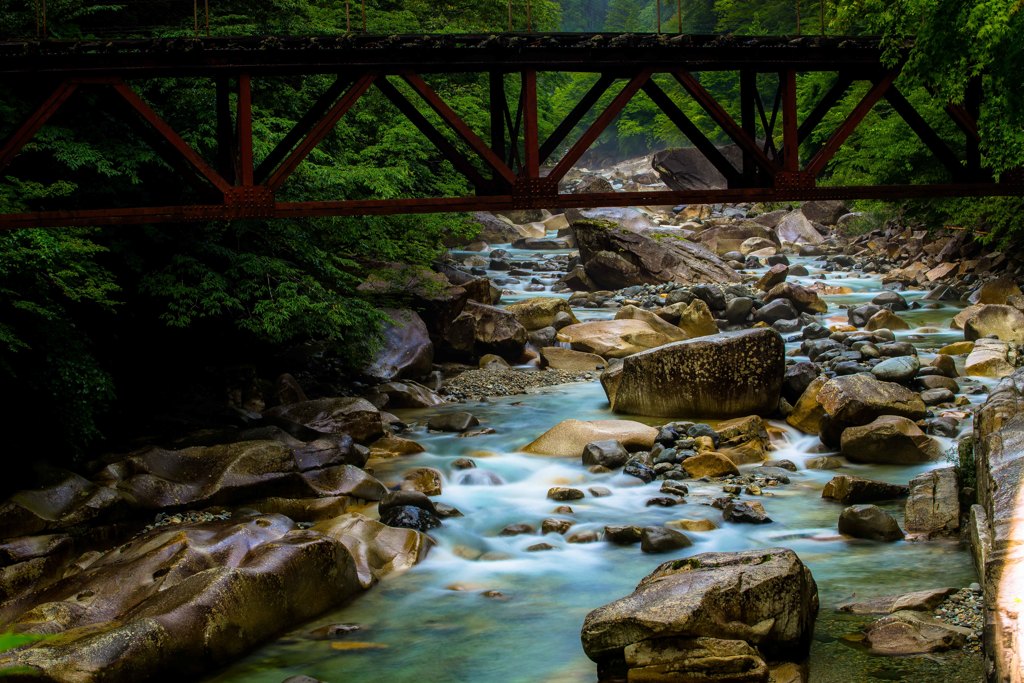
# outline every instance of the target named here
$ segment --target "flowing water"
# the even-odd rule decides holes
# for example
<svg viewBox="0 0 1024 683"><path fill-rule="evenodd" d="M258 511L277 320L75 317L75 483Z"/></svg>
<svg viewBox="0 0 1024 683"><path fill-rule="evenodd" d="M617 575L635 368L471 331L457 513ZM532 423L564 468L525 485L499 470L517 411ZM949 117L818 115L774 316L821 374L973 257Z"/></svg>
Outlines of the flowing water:
<svg viewBox="0 0 1024 683"><path fill-rule="evenodd" d="M836 472L804 469L804 460L827 452L818 441L779 422L774 458L788 458L799 466L789 485L768 489L760 500L775 523L759 526L723 523L720 512L706 504L721 494L721 484L690 482L687 504L667 508L645 505L648 499L658 496L659 480L648 484L620 473L592 474L576 459L525 455L517 450L561 420L612 418L604 394L597 382L552 387L529 395L440 407L436 411L468 410L496 432L468 438L416 429L411 435L428 449L415 456L371 463L382 482L397 483L407 468L430 466L445 473L444 491L437 499L456 507L466 516L449 519L431 535L437 542L426 561L403 575L389 577L347 606L287 634L209 679L209 683L279 683L290 675L305 674L329 683L389 682L394 683L469 682L478 683L595 682L595 668L582 651L578 634L587 611L630 593L637 582L661 562L702 552L783 546L794 549L813 572L822 600L811 657L811 681L907 681L940 673L946 681L982 681L979 657L959 654L899 659L868 656L852 636L866 620L834 612L835 605L846 600L944 586L963 587L976 580L968 550L956 540L880 543L842 538L835 529L842 505L820 499L821 489ZM694 546L666 555L644 555L637 546L617 546L603 542L570 545L560 534L499 536L500 530L511 523L528 523L539 529L543 519L554 517L573 521L572 531L601 529L608 524L657 525L680 518L713 520L720 529L689 533ZM831 305L823 320L846 321L836 305L866 303L882 288L878 278L821 272L807 259L812 276L797 279L806 285L825 277L828 284L849 286L853 293L824 297ZM900 313L920 329L896 333L926 349L963 337L947 330L954 306ZM847 465L838 471L901 484L930 467L949 465L944 461L915 467ZM552 486L607 487L612 495L572 501L572 514L556 514L546 491ZM357 623L359 630L337 640L316 640L308 634L320 625ZM399 412L408 423L423 425L431 410ZM468 457L476 462L477 470L453 470L452 460ZM544 541L554 548L531 552L528 548ZM901 505L884 506L902 520ZM589 318L607 311L582 311Z"/></svg>

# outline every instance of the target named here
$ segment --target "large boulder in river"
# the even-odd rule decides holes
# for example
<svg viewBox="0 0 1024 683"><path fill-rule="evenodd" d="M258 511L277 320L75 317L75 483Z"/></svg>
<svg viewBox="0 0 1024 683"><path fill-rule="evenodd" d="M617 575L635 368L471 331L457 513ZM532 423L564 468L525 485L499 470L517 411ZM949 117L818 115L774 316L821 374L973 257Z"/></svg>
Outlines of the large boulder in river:
<svg viewBox="0 0 1024 683"><path fill-rule="evenodd" d="M631 305L626 305L617 310L615 316L615 320L640 320L647 323L657 332L663 335L672 341L680 341L688 338L686 332L679 327L665 320L654 312Z"/></svg>
<svg viewBox="0 0 1024 683"><path fill-rule="evenodd" d="M910 483L910 494L906 504L904 517L906 530L912 533L920 533L928 535L956 533L959 529L960 512L958 479L953 467L933 469L917 476Z"/></svg>
<svg viewBox="0 0 1024 683"><path fill-rule="evenodd" d="M777 409L785 365L783 340L775 331L768 328L706 336L677 342L627 357L619 368L612 368L605 372L601 380L613 410L636 415L721 418L770 413Z"/></svg>
<svg viewBox="0 0 1024 683"><path fill-rule="evenodd" d="M790 213L775 226L775 233L778 239L784 242L796 244L819 244L824 242L824 238L814 227L808 219L799 209Z"/></svg>
<svg viewBox="0 0 1024 683"><path fill-rule="evenodd" d="M382 344L370 364L362 371L368 378L378 381L387 381L399 378L419 378L428 374L432 367L434 347L425 324L418 314L408 309L384 309L384 313L388 318L382 330Z"/></svg>
<svg viewBox="0 0 1024 683"><path fill-rule="evenodd" d="M544 365L555 370L564 370L576 372L581 372L603 370L607 364L604 358L596 354L573 350L560 347L553 346L541 348L540 352Z"/></svg>
<svg viewBox="0 0 1024 683"><path fill-rule="evenodd" d="M655 153L651 160L652 166L662 180L670 189L678 191L716 189L723 189L727 187L727 180L699 149L692 147L681 147L663 150ZM735 144L718 147L719 151L736 169L742 167L743 151Z"/></svg>
<svg viewBox="0 0 1024 683"><path fill-rule="evenodd" d="M309 400L271 408L264 412L265 416L285 420L305 426L318 432L330 434L349 434L356 442L369 443L384 435L385 427L380 411L366 399L346 397Z"/></svg>
<svg viewBox="0 0 1024 683"><path fill-rule="evenodd" d="M800 660L807 656L818 606L817 588L811 573L791 549L769 548L729 553L705 553L664 563L642 580L632 594L588 613L580 635L585 653L597 663L600 671L623 675L630 669L629 680L682 680L763 681L767 678L728 677L750 666L764 666L755 659ZM707 656L697 658L705 662L694 669L678 671L678 677L658 677L667 673L663 667L678 667L684 656L644 656L644 651L678 648L694 650L696 638L701 649L714 651L717 647L728 654L707 672ZM742 641L757 650L754 654L730 641ZM703 673L725 674L720 678L694 677ZM647 672L655 677L642 677Z"/></svg>
<svg viewBox="0 0 1024 683"><path fill-rule="evenodd" d="M476 356L495 354L509 361L517 361L521 356L527 340L527 331L511 312L500 308L469 301L462 312L445 332L443 337L457 354Z"/></svg>
<svg viewBox="0 0 1024 683"><path fill-rule="evenodd" d="M739 220L720 223L707 228L700 232L696 238L706 247L718 255L723 255L733 251L741 251L743 244L754 237L765 240L778 247L780 242L771 230L755 222Z"/></svg>
<svg viewBox="0 0 1024 683"><path fill-rule="evenodd" d="M740 278L733 270L707 249L683 239L668 238L657 240L619 227L607 221L581 220L572 225L586 274L598 286L614 290L634 285L673 282L682 284L738 282Z"/></svg>
<svg viewBox="0 0 1024 683"><path fill-rule="evenodd" d="M99 555L83 569L47 585L39 585L24 598L4 605L6 628L24 633L54 636L0 654L0 669L23 667L32 680L125 683L154 679L196 680L278 632L308 620L352 597L361 590L352 556L340 541L311 530L299 530L289 518L276 515L261 515L220 522L159 528Z"/></svg>
<svg viewBox="0 0 1024 683"><path fill-rule="evenodd" d="M849 213L849 209L841 200L811 200L803 203L800 208L801 213L809 220L815 222L825 225L835 225L842 216Z"/></svg>
<svg viewBox="0 0 1024 683"><path fill-rule="evenodd" d="M894 415L883 415L865 425L848 427L843 431L841 437L841 452L851 462L905 465L935 461L941 454L941 447L933 438L923 433L915 423L907 418Z"/></svg>
<svg viewBox="0 0 1024 683"><path fill-rule="evenodd" d="M926 413L925 406L919 395L896 383L879 381L873 375L861 373L853 375L835 377L822 385L816 396L817 400L834 423L841 426L864 425L883 415L895 415L915 420L924 418Z"/></svg>
<svg viewBox="0 0 1024 683"><path fill-rule="evenodd" d="M593 442L612 440L616 441L629 450L648 450L653 446L659 430L639 422L624 420L607 420L585 421L570 419L560 422L523 448L524 452L545 455L581 458L587 445Z"/></svg>
<svg viewBox="0 0 1024 683"><path fill-rule="evenodd" d="M472 215L481 228L476 238L493 245L510 243L523 236L512 221L502 216L484 212L476 212Z"/></svg>
<svg viewBox="0 0 1024 683"><path fill-rule="evenodd" d="M981 306L964 320L964 336L966 340L976 340L993 335L1004 342L1024 343L1024 312L1012 306L993 304L989 304Z"/></svg>
<svg viewBox="0 0 1024 683"><path fill-rule="evenodd" d="M550 297L535 297L507 305L505 309L515 317L523 327L530 331L537 330L554 325L556 317L560 313L565 313L568 318L569 324L575 324L579 322L576 318L567 300L562 298L548 296Z"/></svg>
<svg viewBox="0 0 1024 683"><path fill-rule="evenodd" d="M556 340L569 344L573 350L594 354L607 358L621 358L670 343L674 339L656 330L643 320L621 319L619 320L602 320L590 321L568 326L558 331Z"/></svg>

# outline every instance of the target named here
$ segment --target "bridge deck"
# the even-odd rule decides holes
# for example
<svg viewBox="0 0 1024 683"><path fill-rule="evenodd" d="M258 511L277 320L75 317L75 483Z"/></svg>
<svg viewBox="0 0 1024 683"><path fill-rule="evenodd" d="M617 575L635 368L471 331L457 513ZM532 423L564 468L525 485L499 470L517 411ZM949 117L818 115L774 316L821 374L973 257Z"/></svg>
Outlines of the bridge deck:
<svg viewBox="0 0 1024 683"><path fill-rule="evenodd" d="M78 42L44 41L0 42L0 74L52 74L62 76L84 76L97 73L154 76L163 73L209 75L243 69L255 74L330 72L377 70L398 71L412 68L419 72L548 70L604 72L642 67L657 71L685 67L695 71L752 68L767 72L789 67L801 71L834 71L838 68L877 67L882 56L876 38L703 35L539 33L532 34L380 35L356 34L337 36L221 38L179 38Z"/></svg>

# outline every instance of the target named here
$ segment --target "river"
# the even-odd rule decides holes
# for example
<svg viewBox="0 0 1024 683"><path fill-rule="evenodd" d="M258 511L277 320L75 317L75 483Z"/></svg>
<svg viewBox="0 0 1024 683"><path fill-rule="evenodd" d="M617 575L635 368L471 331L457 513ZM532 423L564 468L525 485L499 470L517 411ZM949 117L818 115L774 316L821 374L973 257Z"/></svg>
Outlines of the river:
<svg viewBox="0 0 1024 683"><path fill-rule="evenodd" d="M768 489L760 499L774 523L757 526L722 522L721 513L706 503L722 495L721 484L690 482L687 504L666 508L645 504L659 493L660 480L647 484L620 473L592 474L577 460L526 455L517 450L563 419L612 419L599 382L555 386L532 394L416 411L396 411L403 420L421 425L408 435L427 447L420 455L370 463L385 484L399 481L404 470L428 465L445 473L444 492L437 498L465 513L430 533L437 543L423 563L403 575L389 577L349 605L290 632L207 679L208 683L277 683L302 673L328 683L422 683L445 682L502 683L589 683L596 680L595 667L582 651L578 634L587 611L630 593L637 582L664 560L705 552L780 546L792 548L811 569L819 587L821 606L811 656L811 681L909 681L940 674L945 681L983 681L980 656L959 653L899 659L869 656L855 639L864 618L837 613L834 605L847 600L942 586L964 587L977 580L967 548L956 540L883 543L842 538L835 529L842 505L821 499L821 488L837 472L804 468L806 459L828 453L816 437L805 436L779 421L772 458L787 458L799 466L789 485ZM572 531L601 529L613 524L658 525L680 518L713 520L720 529L688 533L694 546L666 555L644 555L637 546L617 546L606 542L570 543L557 533L498 536L506 524L527 523L538 528L550 516L573 521ZM806 284L821 281L850 288L851 293L822 297L830 304L822 322L846 322L841 304L867 303L881 288L880 278L856 273L822 273L820 261L797 258L811 274L790 280ZM957 305L900 313L918 329L896 333L898 339L914 341L926 363L932 349L963 337L947 328ZM466 438L425 431L425 420L433 411L469 410L495 433ZM904 485L924 469L949 465L943 461L921 466L846 465L838 471ZM547 489L556 485L607 487L612 495L571 502L572 514L554 514L557 503L546 498ZM360 629L335 640L318 640L310 635L318 626L355 623ZM452 460L469 457L476 462L476 470L453 470ZM609 317L608 310L579 310L580 318ZM882 505L902 520L902 503ZM555 548L535 552L527 548L543 541ZM911 302L924 292L905 292ZM656 425L667 420L635 418ZM506 300L524 298L518 290Z"/></svg>

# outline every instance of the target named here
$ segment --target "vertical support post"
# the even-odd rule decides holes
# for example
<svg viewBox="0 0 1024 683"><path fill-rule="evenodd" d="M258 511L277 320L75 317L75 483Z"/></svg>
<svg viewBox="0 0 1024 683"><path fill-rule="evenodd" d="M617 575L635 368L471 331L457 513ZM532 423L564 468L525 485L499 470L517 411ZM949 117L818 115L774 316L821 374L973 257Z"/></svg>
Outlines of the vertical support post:
<svg viewBox="0 0 1024 683"><path fill-rule="evenodd" d="M490 121L491 149L497 156L507 163L509 162L507 152L505 122L505 115L508 105L504 85L504 73L497 71L491 71L489 75L489 97ZM496 170L492 176L496 182L499 177Z"/></svg>
<svg viewBox="0 0 1024 683"><path fill-rule="evenodd" d="M230 182L234 182L235 174L235 156L234 127L230 101L230 82L228 78L223 76L216 79L216 100L215 104L217 123L218 171Z"/></svg>
<svg viewBox="0 0 1024 683"><path fill-rule="evenodd" d="M740 71L740 104L741 126L743 132L752 142L756 140L755 99L758 95L756 82L757 72L749 68ZM743 150L742 175L745 186L754 186L757 172L757 166L753 156L749 151Z"/></svg>
<svg viewBox="0 0 1024 683"><path fill-rule="evenodd" d="M526 14L527 28L527 32L532 32L532 11L531 0L526 0Z"/></svg>
<svg viewBox="0 0 1024 683"><path fill-rule="evenodd" d="M968 81L964 102L964 107L976 125L980 116L980 110L983 94L981 76L975 76ZM968 177L972 179L979 179L981 174L981 165L980 142L977 136L966 132L966 162Z"/></svg>
<svg viewBox="0 0 1024 683"><path fill-rule="evenodd" d="M524 174L526 178L540 178L538 115L536 80L536 70L527 70L522 72L522 83L524 98L523 118L524 126Z"/></svg>
<svg viewBox="0 0 1024 683"><path fill-rule="evenodd" d="M677 33L682 35L682 16L681 12L682 8L682 0L677 0Z"/></svg>
<svg viewBox="0 0 1024 683"><path fill-rule="evenodd" d="M796 70L788 69L780 73L780 81L782 100L783 130L783 170L790 172L800 171L796 92Z"/></svg>
<svg viewBox="0 0 1024 683"><path fill-rule="evenodd" d="M238 147L239 152L238 157L239 170L237 180L237 184L244 186L252 186L254 181L252 122L251 79L250 74L244 73L238 77L237 125Z"/></svg>

